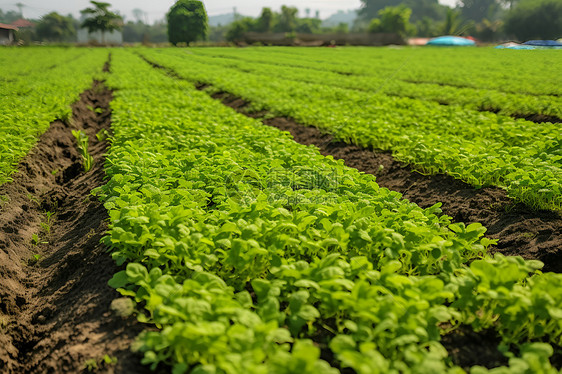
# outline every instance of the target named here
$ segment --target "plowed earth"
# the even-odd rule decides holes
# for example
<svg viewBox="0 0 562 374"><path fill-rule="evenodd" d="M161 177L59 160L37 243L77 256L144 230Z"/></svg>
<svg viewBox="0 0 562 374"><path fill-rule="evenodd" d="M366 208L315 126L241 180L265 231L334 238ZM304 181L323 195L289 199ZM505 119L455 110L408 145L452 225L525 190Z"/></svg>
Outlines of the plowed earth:
<svg viewBox="0 0 562 374"><path fill-rule="evenodd" d="M98 372L123 372L140 373L148 371L140 363L140 357L131 352L130 345L142 328L132 317L122 317L110 307L119 294L106 283L118 269L100 241L107 228L107 212L101 203L89 193L92 189L103 184L104 173L103 166L107 141L98 141L96 134L104 129L109 131L111 116L109 105L112 94L97 80L90 89L82 93L79 101L73 105L73 117L69 124L61 121L54 121L29 154L21 161L12 183L0 186L0 194L3 198L0 208L0 373L79 373L94 369ZM79 129L89 136L89 151L96 163L89 172L83 172L82 161L72 131Z"/></svg>

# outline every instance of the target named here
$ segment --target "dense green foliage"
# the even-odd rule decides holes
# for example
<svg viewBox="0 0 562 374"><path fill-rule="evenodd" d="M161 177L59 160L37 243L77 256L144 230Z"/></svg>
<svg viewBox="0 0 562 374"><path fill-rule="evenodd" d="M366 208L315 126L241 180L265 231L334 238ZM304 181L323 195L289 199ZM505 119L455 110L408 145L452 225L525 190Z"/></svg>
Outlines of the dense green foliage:
<svg viewBox="0 0 562 374"><path fill-rule="evenodd" d="M178 0L171 8L167 15L168 27L168 36L170 43L176 45L179 43L184 43L188 44L192 42L205 39L207 32L207 24L208 20L206 11L202 2L194 0Z"/></svg>
<svg viewBox="0 0 562 374"><path fill-rule="evenodd" d="M77 100L79 94L91 85L92 78L96 72L101 72L101 67L107 58L107 50L73 49L43 48L41 49L3 49L0 62L3 67L0 74L0 184L7 182L15 171L17 163L32 147L40 136L49 126L51 122L57 119L69 121L71 113L70 104Z"/></svg>
<svg viewBox="0 0 562 374"><path fill-rule="evenodd" d="M362 5L359 14L362 19L366 20L370 20L377 17L380 11L386 7L393 7L404 6L412 10L412 16L414 21L422 20L425 17L432 19L434 21L442 19L446 8L448 8L439 4L438 0L361 0Z"/></svg>
<svg viewBox="0 0 562 374"><path fill-rule="evenodd" d="M42 17L42 18L36 27L36 34L40 36L44 40L60 42L72 40L75 38L76 31L74 27L73 18L63 16L55 12L52 12Z"/></svg>
<svg viewBox="0 0 562 374"><path fill-rule="evenodd" d="M515 35L519 40L540 39L557 39L562 36L562 2L557 0L523 0L507 15L505 28L508 35Z"/></svg>
<svg viewBox="0 0 562 374"><path fill-rule="evenodd" d="M404 6L399 6L397 7L386 7L378 12L379 17L372 20L369 27L369 32L376 33L395 33L405 37L415 32L415 27L409 23L412 10Z"/></svg>
<svg viewBox="0 0 562 374"><path fill-rule="evenodd" d="M452 363L441 342L441 335L465 325L477 331L491 327L502 336L501 348L509 358L509 366L498 369L505 373L541 372L555 373L548 360L562 336L562 275L540 273L541 263L484 254L491 241L482 237L485 229L478 224L466 226L440 215L439 205L424 210L376 184L374 178L320 155L315 148L298 145L286 134L243 116L213 100L187 82L165 76L128 51L119 50L114 53L109 85L117 90L112 104L114 136L106 164L109 183L97 191L111 215L110 233L105 239L119 265L127 263L126 270L117 273L109 283L134 300L140 320L155 327L140 336L137 346L144 354L143 363L172 365L175 373L336 373L348 367L358 373L464 372ZM487 373L485 368L473 367L472 373Z"/></svg>
<svg viewBox="0 0 562 374"><path fill-rule="evenodd" d="M468 74L458 74L459 68L444 58L443 70L436 70L435 65L421 64L424 58L435 60L435 49L427 53L414 50L397 51L395 56L406 60L400 65L390 65L392 51L384 50L352 49L335 52L289 50L280 48L277 55L270 49L267 56L261 52L212 50L207 49L188 54L173 50L147 51L143 53L160 64L171 67L184 77L195 81L209 83L219 90L230 92L252 102L255 110L267 109L274 114L291 117L304 124L321 128L346 141L385 150L392 150L395 157L427 173L444 172L476 186L491 185L505 188L511 196L533 207L549 209L560 209L562 202L562 153L559 123L536 123L487 112L481 112L453 105L444 106L432 101L398 97L408 95L408 91L400 92L401 85L394 86L395 97L382 94L395 84L391 80L397 75L406 81L418 71L418 78L430 80L438 85L428 86L428 95L440 95L439 86L443 84L455 86L458 79L463 78L466 85L473 85L483 79ZM502 91L475 90L471 99L461 98L456 102L455 88L442 90L454 103L465 104L470 108L486 107L488 101L510 104ZM485 50L477 55L489 62L485 75L502 77L504 72L493 75L491 63L502 64L503 58L499 51ZM509 76L510 84L502 90L521 89L536 90L539 86ZM265 65L239 62L249 54L267 61ZM545 97L546 106L559 110L560 97ZM543 91L559 92L560 87L550 81L541 82ZM358 73L363 76L331 74L320 71L324 69ZM532 102L537 99L528 96L509 95L521 102ZM413 97L424 97L425 88L414 86ZM284 61L292 61L292 65L314 67L305 69L284 67ZM333 58L323 65L317 60L327 53ZM545 50L545 66L549 60L559 58ZM417 58L418 62L408 69L408 60ZM216 53L230 55L232 59L217 58ZM369 84L369 74L379 77ZM440 52L443 58L450 52ZM468 52L454 59L468 56ZM502 84L501 78L493 84ZM472 92L467 88L463 92Z"/></svg>

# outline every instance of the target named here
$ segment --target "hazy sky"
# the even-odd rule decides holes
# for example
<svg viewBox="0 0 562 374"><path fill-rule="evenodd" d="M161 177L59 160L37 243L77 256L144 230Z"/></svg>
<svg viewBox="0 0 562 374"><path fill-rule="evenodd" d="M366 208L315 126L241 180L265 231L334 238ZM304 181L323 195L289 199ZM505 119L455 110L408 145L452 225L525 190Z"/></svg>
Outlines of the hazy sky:
<svg viewBox="0 0 562 374"><path fill-rule="evenodd" d="M217 15L232 12L233 6L237 8L238 13L251 16L258 16L262 7L270 7L276 11L283 5L296 6L304 16L304 9L310 8L313 15L316 10L320 11L321 18L325 18L339 10L358 9L361 3L359 0L244 0L203 0L209 15ZM69 13L79 16L79 11L89 6L89 0L0 0L0 10L17 10L15 3L20 2L24 4L23 13L26 18L37 18L51 11L56 11L65 15ZM150 23L163 18L175 0L102 0L112 4L112 9L117 10L128 19L133 19L131 11L136 8L141 9L146 12ZM457 0L439 0L442 4L454 5Z"/></svg>

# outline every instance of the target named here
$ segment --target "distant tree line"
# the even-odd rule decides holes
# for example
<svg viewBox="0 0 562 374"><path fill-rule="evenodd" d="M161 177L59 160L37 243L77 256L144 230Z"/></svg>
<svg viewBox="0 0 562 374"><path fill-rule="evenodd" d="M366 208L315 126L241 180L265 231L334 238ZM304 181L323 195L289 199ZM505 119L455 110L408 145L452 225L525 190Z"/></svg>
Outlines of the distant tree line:
<svg viewBox="0 0 562 374"><path fill-rule="evenodd" d="M394 32L407 36L430 37L440 35L472 35L486 41L515 38L520 40L537 39L556 39L562 37L562 1L558 0L459 0L455 9L439 4L437 0L362 0L362 5L354 28L376 32Z"/></svg>
<svg viewBox="0 0 562 374"><path fill-rule="evenodd" d="M330 27L322 27L322 21L318 18L310 18L310 12L306 12L307 17L298 18L298 9L294 7L282 6L280 12L274 12L269 8L263 8L259 18L240 17L228 26L211 27L209 31L209 39L214 41L227 40L231 41L240 40L246 32L270 33L281 32L287 33L364 32L386 32L397 33L405 37L413 36L430 37L441 35L471 35L485 41L516 38L521 40L534 39L554 39L562 37L562 0L459 0L457 6L453 8L440 4L438 0L361 0L362 4L357 18L351 28L346 24Z"/></svg>

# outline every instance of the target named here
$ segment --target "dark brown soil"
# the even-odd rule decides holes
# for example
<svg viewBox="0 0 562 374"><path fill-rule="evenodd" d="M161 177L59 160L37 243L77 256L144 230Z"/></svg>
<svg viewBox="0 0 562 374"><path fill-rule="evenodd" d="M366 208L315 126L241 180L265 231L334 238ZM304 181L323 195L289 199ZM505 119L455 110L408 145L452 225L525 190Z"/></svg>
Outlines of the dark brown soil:
<svg viewBox="0 0 562 374"><path fill-rule="evenodd" d="M107 212L101 203L89 194L92 189L103 184L103 164L107 141L99 141L95 135L102 129L109 130L111 114L108 106L113 95L99 82L94 82L93 87L82 94L79 102L74 104L71 125L58 121L53 122L30 153L22 160L12 183L0 186L0 195L8 198L0 208L0 373L78 373L97 367L97 372L141 373L148 371L140 365L140 358L130 351L130 345L142 328L132 317L124 318L111 311L110 303L120 295L106 283L118 269L100 241L107 228ZM72 129L81 129L89 136L90 152L96 162L89 172L83 172L81 157L77 149ZM109 358L117 358L117 363L107 364L102 361L105 355ZM48 212L53 214L48 220Z"/></svg>
<svg viewBox="0 0 562 374"><path fill-rule="evenodd" d="M496 367L508 365L508 358L503 355L497 348L501 341L501 339L494 330L487 330L476 334L469 326L461 326L452 332L442 337L441 344L449 351L449 356L456 365L460 366L469 371L470 367L477 365L484 366L490 369Z"/></svg>

